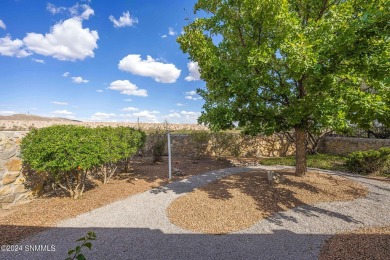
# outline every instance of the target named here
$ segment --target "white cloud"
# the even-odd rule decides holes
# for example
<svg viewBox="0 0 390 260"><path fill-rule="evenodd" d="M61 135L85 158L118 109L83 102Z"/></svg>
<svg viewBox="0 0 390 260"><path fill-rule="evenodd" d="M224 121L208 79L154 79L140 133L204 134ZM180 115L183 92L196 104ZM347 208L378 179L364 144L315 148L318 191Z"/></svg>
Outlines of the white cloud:
<svg viewBox="0 0 390 260"><path fill-rule="evenodd" d="M108 89L117 90L115 91L120 91L121 94L130 95L140 96L144 96L144 97L148 96L147 92L148 91L144 89L140 89L134 84L133 84L127 80L116 80L118 81L111 82L110 87L108 87Z"/></svg>
<svg viewBox="0 0 390 260"><path fill-rule="evenodd" d="M133 113L134 116L139 117L152 118L156 118L156 115L154 115L160 113L157 111L153 111L143 110L145 111L136 112L138 113Z"/></svg>
<svg viewBox="0 0 390 260"><path fill-rule="evenodd" d="M102 93L104 91L102 90L96 90L97 92Z"/></svg>
<svg viewBox="0 0 390 260"><path fill-rule="evenodd" d="M0 38L0 55L5 56L16 57L20 58L30 56L31 54L25 48L22 40L18 39L12 40L10 36L6 35L4 38Z"/></svg>
<svg viewBox="0 0 390 260"><path fill-rule="evenodd" d="M188 116L199 116L200 114L200 112L196 112L186 111L183 111L179 112L183 115Z"/></svg>
<svg viewBox="0 0 390 260"><path fill-rule="evenodd" d="M189 71L189 75L184 79L187 81L195 81L200 80L200 74L199 69L198 62L192 62L192 61L187 64L187 66Z"/></svg>
<svg viewBox="0 0 390 260"><path fill-rule="evenodd" d="M175 32L174 29L171 27L169 27L168 30L168 34L171 36L173 36L177 34L176 30Z"/></svg>
<svg viewBox="0 0 390 260"><path fill-rule="evenodd" d="M198 100L202 99L201 97L197 96L197 95L196 91L188 91L190 92L185 92L186 95L185 98L191 100Z"/></svg>
<svg viewBox="0 0 390 260"><path fill-rule="evenodd" d="M180 107L181 106L185 106L185 105L181 103L177 103L176 106Z"/></svg>
<svg viewBox="0 0 390 260"><path fill-rule="evenodd" d="M72 82L78 84L84 83L88 83L89 81L90 80L86 80L81 77L72 77Z"/></svg>
<svg viewBox="0 0 390 260"><path fill-rule="evenodd" d="M90 6L86 4L81 4L77 3L77 4L68 9L71 15L78 18L88 20L92 14L93 16L94 14L94 10L90 8Z"/></svg>
<svg viewBox="0 0 390 260"><path fill-rule="evenodd" d="M164 34L164 36L163 34L161 38L167 38L167 35Z"/></svg>
<svg viewBox="0 0 390 260"><path fill-rule="evenodd" d="M202 114L199 112L185 111L181 111L180 113L183 117L185 119L184 122L187 123L197 123L197 121L198 117Z"/></svg>
<svg viewBox="0 0 390 260"><path fill-rule="evenodd" d="M188 91L190 92L185 92L186 95L192 95L190 96L195 95L196 95L196 91Z"/></svg>
<svg viewBox="0 0 390 260"><path fill-rule="evenodd" d="M108 113L98 112L96 113L91 116L91 120L96 121L104 121L111 120L116 117L116 114L112 113Z"/></svg>
<svg viewBox="0 0 390 260"><path fill-rule="evenodd" d="M61 115L74 115L74 113L67 110L54 110L56 111L52 111L51 113Z"/></svg>
<svg viewBox="0 0 390 260"><path fill-rule="evenodd" d="M62 76L65 77L67 77L71 74L69 72L65 72L65 74L64 72Z"/></svg>
<svg viewBox="0 0 390 260"><path fill-rule="evenodd" d="M82 18L74 17L67 20L59 22L52 27L49 33L44 34L31 33L27 33L26 37L23 40L28 49L36 53L46 56L51 56L62 61L68 60L72 61L79 60L83 60L87 57L94 57L94 49L98 47L96 42L99 38L97 31L92 31L88 28L82 28ZM85 12L89 10L88 8Z"/></svg>
<svg viewBox="0 0 390 260"><path fill-rule="evenodd" d="M123 12L119 19L120 20L116 20L113 15L111 15L109 16L109 20L113 23L115 28L126 27L130 27L137 23L138 23L138 19L134 17L131 17L129 11L125 12Z"/></svg>
<svg viewBox="0 0 390 260"><path fill-rule="evenodd" d="M122 111L139 111L139 109L134 107L126 107L128 108L123 108Z"/></svg>
<svg viewBox="0 0 390 260"><path fill-rule="evenodd" d="M46 7L46 8L50 13L54 15L66 11L66 8L64 7L56 7L54 4L48 3Z"/></svg>
<svg viewBox="0 0 390 260"><path fill-rule="evenodd" d="M88 20L92 14L93 16L94 14L94 10L90 8L90 6L86 4L80 4L78 3L73 6L69 8L63 7L58 7L53 4L49 3L48 3L46 7L46 8L50 13L54 15L60 13L64 13L62 12L68 11L71 16L76 18Z"/></svg>
<svg viewBox="0 0 390 260"><path fill-rule="evenodd" d="M142 60L140 55L131 54L119 61L118 67L120 70L132 73L133 74L153 78L156 82L167 83L173 83L177 80L180 75L181 70L177 69L174 64L167 64L156 61L152 57L148 55L146 60Z"/></svg>
<svg viewBox="0 0 390 260"><path fill-rule="evenodd" d="M174 113L170 114L169 113L168 118L182 118L180 114L176 112Z"/></svg>
<svg viewBox="0 0 390 260"><path fill-rule="evenodd" d="M9 115L16 114L16 112L14 111L0 111L0 115Z"/></svg>
<svg viewBox="0 0 390 260"><path fill-rule="evenodd" d="M0 19L0 28L4 29L5 30L6 30L6 26L4 22Z"/></svg>
<svg viewBox="0 0 390 260"><path fill-rule="evenodd" d="M61 105L68 105L68 103L66 102L62 102L55 101L51 102L52 104Z"/></svg>
<svg viewBox="0 0 390 260"><path fill-rule="evenodd" d="M45 64L45 61L40 59L37 59L33 58L32 61L43 64Z"/></svg>

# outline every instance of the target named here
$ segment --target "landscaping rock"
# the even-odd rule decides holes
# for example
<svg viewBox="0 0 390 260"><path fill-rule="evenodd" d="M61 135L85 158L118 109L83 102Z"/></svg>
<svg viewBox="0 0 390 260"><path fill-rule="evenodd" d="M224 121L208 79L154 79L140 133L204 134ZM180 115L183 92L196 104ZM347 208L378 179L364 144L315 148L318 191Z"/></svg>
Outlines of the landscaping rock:
<svg viewBox="0 0 390 260"><path fill-rule="evenodd" d="M10 158L14 156L16 156L18 150L18 146L16 145L11 146L10 148L6 148L1 155L0 159L4 160L8 160Z"/></svg>
<svg viewBox="0 0 390 260"><path fill-rule="evenodd" d="M173 168L173 175L178 176L184 176L185 175L182 170L181 170L177 168Z"/></svg>
<svg viewBox="0 0 390 260"><path fill-rule="evenodd" d="M0 196L4 196L10 194L12 190L11 186L6 186L2 188L0 188Z"/></svg>
<svg viewBox="0 0 390 260"><path fill-rule="evenodd" d="M15 196L17 195L14 194L8 194L10 195L0 196L0 203L11 203L15 200Z"/></svg>
<svg viewBox="0 0 390 260"><path fill-rule="evenodd" d="M22 167L22 161L18 158L14 158L5 163L5 166L8 171L13 172L20 171Z"/></svg>
<svg viewBox="0 0 390 260"><path fill-rule="evenodd" d="M2 179L3 185L5 185L9 184L15 181L20 174L20 172L10 172L6 173L3 177L3 181Z"/></svg>
<svg viewBox="0 0 390 260"><path fill-rule="evenodd" d="M27 191L24 185L22 184L18 184L20 185L14 185L13 190L14 193L25 193Z"/></svg>

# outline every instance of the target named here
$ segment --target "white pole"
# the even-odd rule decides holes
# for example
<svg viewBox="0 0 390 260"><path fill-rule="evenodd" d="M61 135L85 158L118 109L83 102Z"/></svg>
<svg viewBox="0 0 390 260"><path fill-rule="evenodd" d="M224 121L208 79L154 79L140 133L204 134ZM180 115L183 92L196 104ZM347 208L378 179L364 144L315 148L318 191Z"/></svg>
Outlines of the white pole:
<svg viewBox="0 0 390 260"><path fill-rule="evenodd" d="M171 142L170 133L168 132L168 149L169 165L169 179L173 178L172 177L172 173L171 160Z"/></svg>

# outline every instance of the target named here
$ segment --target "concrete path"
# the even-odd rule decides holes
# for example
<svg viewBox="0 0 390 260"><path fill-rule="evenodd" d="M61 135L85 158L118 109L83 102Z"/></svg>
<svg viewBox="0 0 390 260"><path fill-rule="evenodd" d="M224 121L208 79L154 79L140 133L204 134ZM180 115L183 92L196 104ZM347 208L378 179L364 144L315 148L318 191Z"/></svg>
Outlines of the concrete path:
<svg viewBox="0 0 390 260"><path fill-rule="evenodd" d="M196 188L228 175L259 169L272 170L290 168L282 166L262 166L246 168L232 168L209 172L178 182L173 183L158 189L151 190L108 205L59 223L57 227L28 238L19 243L20 252L0 252L0 259L63 259L67 257L67 251L78 244L73 241L83 236L91 230L97 234L97 240L93 242L93 248L90 252L88 249L83 250L88 259L316 259L325 240L338 231L349 230L367 226L379 226L390 225L390 183L381 182L343 173L326 172L330 174L342 175L359 182L366 186L370 192L366 197L347 202L320 203L313 206L301 206L272 216L259 222L247 229L225 235L209 235L192 232L173 225L167 217L166 210L172 201ZM31 249L37 249L34 253Z"/></svg>

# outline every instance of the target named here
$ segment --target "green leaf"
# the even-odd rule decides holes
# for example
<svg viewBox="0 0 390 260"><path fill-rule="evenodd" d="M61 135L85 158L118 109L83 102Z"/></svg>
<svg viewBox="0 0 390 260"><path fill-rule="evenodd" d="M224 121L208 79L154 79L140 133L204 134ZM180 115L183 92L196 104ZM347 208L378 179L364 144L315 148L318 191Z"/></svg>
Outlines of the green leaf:
<svg viewBox="0 0 390 260"><path fill-rule="evenodd" d="M76 259L79 260L86 260L85 256L82 254L80 254L76 256Z"/></svg>
<svg viewBox="0 0 390 260"><path fill-rule="evenodd" d="M92 244L90 242L88 242L83 245L91 250L92 246Z"/></svg>

